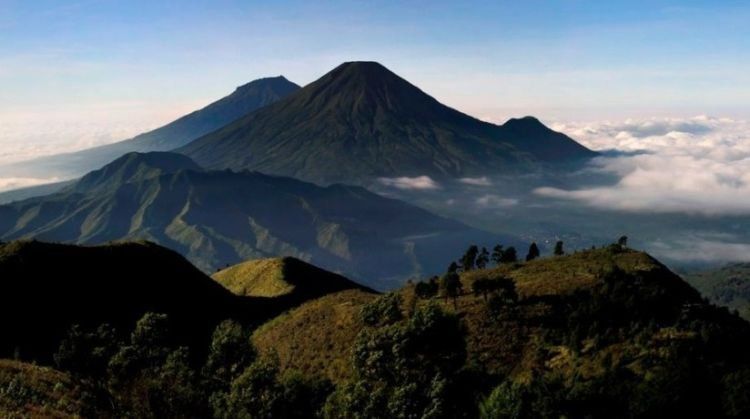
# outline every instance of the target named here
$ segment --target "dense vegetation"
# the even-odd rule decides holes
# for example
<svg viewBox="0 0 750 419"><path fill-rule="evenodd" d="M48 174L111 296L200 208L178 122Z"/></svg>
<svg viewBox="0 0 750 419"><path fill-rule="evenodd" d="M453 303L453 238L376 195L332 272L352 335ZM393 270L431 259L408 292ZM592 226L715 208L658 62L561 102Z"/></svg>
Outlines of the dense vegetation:
<svg viewBox="0 0 750 419"><path fill-rule="evenodd" d="M616 243L606 248L520 262L498 257L492 262L492 252L473 247L442 276L411 284L398 291L378 296L364 289L338 290L307 302L255 329L253 324L228 317L217 322L204 343L186 342L178 321L169 314L148 311L127 327L102 324L70 325L51 352L52 363L60 372L45 369L45 377L61 381L59 386L0 371L0 398L9 410L124 417L326 417L330 418L457 417L513 418L560 417L747 417L750 411L750 325L726 309L707 304L695 290L649 256ZM76 400L61 404L51 394L64 394ZM32 367L7 361L9 371Z"/></svg>

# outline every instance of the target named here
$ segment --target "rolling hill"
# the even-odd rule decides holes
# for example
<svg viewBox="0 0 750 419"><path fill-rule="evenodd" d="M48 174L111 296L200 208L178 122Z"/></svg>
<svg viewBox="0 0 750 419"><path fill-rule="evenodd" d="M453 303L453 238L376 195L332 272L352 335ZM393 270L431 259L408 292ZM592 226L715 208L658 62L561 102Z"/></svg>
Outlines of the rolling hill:
<svg viewBox="0 0 750 419"><path fill-rule="evenodd" d="M397 287L407 277L440 272L465 243L473 242L488 245L502 239L399 201L382 197L362 188L336 184L324 188L290 178L270 176L255 172L203 171L190 158L174 153L157 152L143 154L131 153L86 176L58 193L0 206L0 240L36 238L40 240L85 244L97 244L115 240L147 240L175 249L207 273L245 260L281 256L292 256L363 281L366 285L381 289Z"/></svg>
<svg viewBox="0 0 750 419"><path fill-rule="evenodd" d="M255 170L270 174L288 176L319 183L362 182L379 177L408 176L467 176L497 173L520 173L538 169L544 165L567 163L588 159L596 154L567 137L549 129L533 117L512 120L501 126L483 122L444 105L376 62L349 62L341 65L314 82L274 104L254 112L177 150L191 157L201 166L214 169Z"/></svg>
<svg viewBox="0 0 750 419"><path fill-rule="evenodd" d="M122 331L129 330L145 312L167 313L178 341L193 348L204 348L216 324L229 317L248 325L255 325L309 300L345 290L368 290L342 277L295 260L285 259L282 265L288 266L283 272L295 286L294 291L271 297L236 295L194 267L177 253L149 242L114 243L101 246L85 247L30 241L16 241L0 245L0 337L0 358L12 356L49 363L49 358L71 325L95 327L105 322ZM272 276L279 271L266 265L253 270L257 276ZM246 278L236 269L228 268L236 282Z"/></svg>
<svg viewBox="0 0 750 419"><path fill-rule="evenodd" d="M243 296L268 297L276 297L299 294L311 296L320 296L348 289L359 289L372 291L340 275L333 273L292 257L249 260L219 271L212 275L212 278L236 295Z"/></svg>
<svg viewBox="0 0 750 419"><path fill-rule="evenodd" d="M646 374L650 360L666 347L700 339L689 327L686 319L694 315L710 326L724 331L723 339L742 341L750 336L750 325L724 311L709 306L703 302L698 292L660 263L645 253L612 247L605 249L589 250L566 256L549 258L462 273L463 292L455 306L441 297L435 299L445 310L457 312L466 327L467 365L473 365L493 376L525 381L535 374L546 372L560 374L567 379L592 380L607 372L603 359L626 366L640 376ZM340 383L353 379L352 350L363 325L357 316L364 306L376 299L376 295L346 290L307 302L259 327L253 334L253 341L260 353L278 356L282 367L328 378ZM488 314L489 304L481 297L470 293L476 280L506 277L514 281L519 300L515 308L506 306L499 320ZM396 291L400 295L406 312L431 301L414 298L414 285L408 285ZM740 347L728 350L713 346L714 357L742 357Z"/></svg>
<svg viewBox="0 0 750 419"><path fill-rule="evenodd" d="M165 151L182 146L201 136L217 129L255 110L273 103L298 90L299 86L289 81L282 76L259 79L238 87L229 95L166 125L124 141L71 153L49 156L5 166L0 169L15 176L41 177L46 178L53 176L64 178L76 177L105 164L129 152ZM33 188L30 193L35 193Z"/></svg>

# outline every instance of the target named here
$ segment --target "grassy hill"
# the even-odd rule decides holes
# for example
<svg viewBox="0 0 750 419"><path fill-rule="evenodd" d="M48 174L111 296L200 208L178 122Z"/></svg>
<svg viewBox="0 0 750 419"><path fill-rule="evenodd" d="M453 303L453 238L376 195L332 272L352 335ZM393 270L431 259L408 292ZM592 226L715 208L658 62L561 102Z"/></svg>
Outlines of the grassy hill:
<svg viewBox="0 0 750 419"><path fill-rule="evenodd" d="M718 305L727 307L733 310L737 310L741 316L747 320L750 320L750 264L746 263L739 263L725 266L721 268L698 272L692 272L685 275L685 279L711 301Z"/></svg>
<svg viewBox="0 0 750 419"><path fill-rule="evenodd" d="M298 371L311 376L323 376L335 382L340 382L353 376L350 358L355 339L362 326L359 315L362 306L376 298L377 294L360 289L343 291L325 296L308 302L295 309L289 311L263 325L254 332L251 340L263 356L278 356L281 368L290 371Z"/></svg>
<svg viewBox="0 0 750 419"><path fill-rule="evenodd" d="M645 253L623 249L610 248L584 251L569 255L467 272L461 275L463 291L454 310L453 302L435 298L447 311L456 311L465 323L469 365L474 365L495 376L511 375L523 380L538 370L558 370L568 376L590 377L603 372L603 359L627 363L636 371L658 345L696 337L682 335L673 324L686 307L703 305L699 293L657 261ZM283 367L326 376L339 383L351 377L351 347L362 327L353 316L375 296L349 292L330 295L304 304L262 326L254 333L253 340L262 353L277 352ZM471 294L472 283L481 278L509 277L514 281L519 297L517 312L497 320L488 315L488 305L483 298ZM615 332L626 325L651 324L655 327L646 342L624 332ZM396 292L402 296L406 312L428 301L416 299L413 286L406 286ZM734 320L726 312L726 325L746 331L747 325ZM602 329L605 337L593 339L586 336L589 330ZM584 314L575 311L593 301L601 302ZM571 332L581 336L569 336Z"/></svg>
<svg viewBox="0 0 750 419"><path fill-rule="evenodd" d="M247 261L216 272L211 277L236 295L260 297L277 297L291 295L305 295L309 297L325 295L347 289L364 289L366 288L340 275L325 270L295 258L289 257L282 258L272 258Z"/></svg>

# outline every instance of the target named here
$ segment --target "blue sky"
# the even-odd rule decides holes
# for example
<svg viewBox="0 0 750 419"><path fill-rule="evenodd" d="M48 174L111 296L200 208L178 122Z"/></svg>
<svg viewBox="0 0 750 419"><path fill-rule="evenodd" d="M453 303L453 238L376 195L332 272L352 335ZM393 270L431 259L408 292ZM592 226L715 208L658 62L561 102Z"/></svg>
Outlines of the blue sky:
<svg viewBox="0 0 750 419"><path fill-rule="evenodd" d="M480 2L405 1L318 2L310 1L66 1L0 0L0 123L49 115L64 121L98 120L136 127L155 124L227 94L236 86L259 77L282 74L301 85L311 82L344 60L377 60L447 104L484 119L502 121L512 116L533 114L547 120L707 114L721 116L745 116L750 109L750 5L749 1L506 1Z"/></svg>

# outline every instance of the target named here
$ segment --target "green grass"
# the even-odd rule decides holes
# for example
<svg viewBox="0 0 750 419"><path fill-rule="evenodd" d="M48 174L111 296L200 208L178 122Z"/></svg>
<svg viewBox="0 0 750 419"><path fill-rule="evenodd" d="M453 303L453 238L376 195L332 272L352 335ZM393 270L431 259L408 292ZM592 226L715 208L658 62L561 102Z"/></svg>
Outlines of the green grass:
<svg viewBox="0 0 750 419"><path fill-rule="evenodd" d="M468 363L497 376L511 375L520 380L527 379L533 370L557 368L567 376L579 375L586 377L602 373L604 359L633 363L636 369L638 357L646 356L642 348L627 340L617 341L571 356L569 347L561 346L544 346L540 342L554 320L551 303L544 302L545 298L568 295L601 285L600 274L616 267L626 272L630 278L649 276L656 278L660 287L681 295L692 295L689 287L657 261L645 253L624 249L599 249L585 251L565 256L539 259L531 262L472 271L460 275L464 292L457 300L457 312L465 323L468 355ZM306 373L323 375L338 383L351 377L350 350L361 325L356 319L362 306L372 300L373 296L355 292L342 292L311 301L271 321L256 331L252 339L262 353L277 352L283 368L302 370ZM508 276L515 281L521 302L518 318L495 321L488 316L487 305L483 298L471 294L471 283L479 278L494 277L500 275ZM397 291L403 296L405 311L415 304L427 304L414 298L414 285L408 285ZM454 311L453 302L436 298L447 311ZM584 342L584 346L593 347L593 342ZM527 303L531 297L540 302Z"/></svg>

